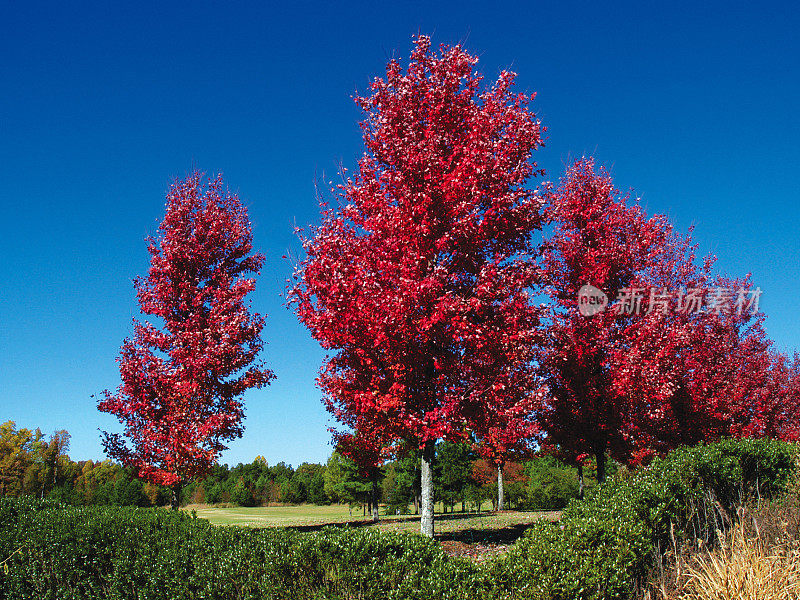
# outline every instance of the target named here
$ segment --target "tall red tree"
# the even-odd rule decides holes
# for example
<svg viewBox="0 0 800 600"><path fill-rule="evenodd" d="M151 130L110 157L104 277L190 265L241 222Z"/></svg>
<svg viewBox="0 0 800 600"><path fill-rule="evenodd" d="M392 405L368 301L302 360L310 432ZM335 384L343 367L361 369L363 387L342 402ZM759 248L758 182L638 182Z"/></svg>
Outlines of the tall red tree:
<svg viewBox="0 0 800 600"><path fill-rule="evenodd" d="M756 383L747 395L741 394L737 396L737 405L736 420L740 425L734 433L751 437L769 437L792 441L800 440L800 355L796 354L791 360L785 355L771 348L758 363L742 365L743 369L750 368L749 375Z"/></svg>
<svg viewBox="0 0 800 600"><path fill-rule="evenodd" d="M539 424L536 417L536 409L541 403L542 390L532 389L531 382L533 375L525 372L525 377L513 379L501 390L495 390L493 401L487 403L486 412L474 426L477 438L475 449L480 456L495 466L498 490L497 503L498 510L504 510L504 468L508 460L521 460L533 454L540 435ZM527 362L525 371L533 366L533 362Z"/></svg>
<svg viewBox="0 0 800 600"><path fill-rule="evenodd" d="M104 433L105 451L147 481L173 488L172 503L176 508L183 483L210 470L228 440L242 436L243 405L240 397L248 389L267 385L274 374L255 360L263 345L260 335L265 320L258 313L250 313L246 297L255 287L254 275L258 273L264 260L261 254L253 253L251 227L247 213L237 196L225 191L221 177L206 182L202 174L196 172L172 185L167 197L166 215L160 227L158 239L149 239L151 262L148 276L134 281L141 312L161 320L162 325L134 320L134 335L123 343L119 361L122 384L116 394L105 391L97 409L116 415L124 427L124 435Z"/></svg>
<svg viewBox="0 0 800 600"><path fill-rule="evenodd" d="M546 289L552 300L552 312L540 362L549 393L541 409L542 428L547 432L546 444L558 448L565 458L580 465L578 457L588 454L596 457L599 480L605 477L605 455L625 456L631 452L625 434L626 411L624 403L614 389L614 356L619 344L626 344L625 327L635 315L617 314L611 310L603 310L587 318L579 312L579 290L588 283L613 299L617 291L645 285L647 271L669 239L670 229L662 217L647 218L637 204L618 194L609 175L600 169L597 173L592 160L582 159L570 167L557 190L549 194L548 215L554 226L552 235L544 241L542 262L546 277Z"/></svg>
<svg viewBox="0 0 800 600"><path fill-rule="evenodd" d="M493 359L495 363L523 361L533 340L537 312L527 293L536 275L524 256L531 251L531 233L540 225L540 200L524 185L535 170L530 153L541 144L541 125L527 107L533 97L512 92L514 75L505 70L491 87L481 91L482 78L473 71L477 60L458 46L432 51L429 37L418 37L405 72L397 60L388 62L385 78L374 79L369 96L355 98L367 115L362 127L366 151L356 175L340 186L340 210L323 208L323 221L303 242L307 255L295 273L297 282L288 295L299 317L323 347L332 351L318 378L328 409L346 424L364 423L382 439L401 439L422 450L422 533L433 536L433 503L431 463L437 438L463 438L471 425L478 423L493 395L484 392L493 382L484 380L487 340L500 335L506 344ZM503 378L500 368L491 377Z"/></svg>
<svg viewBox="0 0 800 600"><path fill-rule="evenodd" d="M541 417L548 444L574 460L585 453L596 456L599 480L605 478L605 452L624 463L635 463L676 446L731 435L743 435L762 419L755 399L764 392L769 345L761 325L762 315L736 303L754 293L748 279L736 280L711 276L712 258L698 265L691 240L677 235L663 216L647 217L635 201L619 196L608 174L585 159L574 164L550 199L548 210L554 224L553 236L545 242L543 262L554 307L541 363L549 390L548 400L543 403ZM592 314L580 314L579 291L589 283L611 299L606 309Z"/></svg>
<svg viewBox="0 0 800 600"><path fill-rule="evenodd" d="M627 402L629 414L626 432L634 462L655 453L662 453L679 445L710 441L725 436L763 436L768 431L777 432L782 426L766 413L769 403L783 404L780 386L770 389L773 382L771 345L762 327L763 315L749 310L738 310L732 301L725 307L708 309L718 291L725 290L725 296L753 293L748 279L709 278L704 274L687 288L702 297L705 308L701 311L681 311L679 296L663 314L653 312L631 322L625 332L627 344L615 351L615 389ZM765 421L770 421L773 425L764 429Z"/></svg>

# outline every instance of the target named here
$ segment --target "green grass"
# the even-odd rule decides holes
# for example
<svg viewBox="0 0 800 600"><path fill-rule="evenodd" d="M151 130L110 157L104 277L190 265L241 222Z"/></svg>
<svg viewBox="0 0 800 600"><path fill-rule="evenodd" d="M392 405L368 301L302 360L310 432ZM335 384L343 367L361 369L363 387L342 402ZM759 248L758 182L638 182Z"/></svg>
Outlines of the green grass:
<svg viewBox="0 0 800 600"><path fill-rule="evenodd" d="M315 525L329 523L338 523L371 521L370 515L362 516L361 508L353 508L351 515L347 505L334 504L325 506L304 504L283 506L222 508L204 505L192 505L185 507L185 510L194 510L199 518L204 518L217 525L236 525L262 527ZM383 505L380 510L380 520L407 520L415 517L415 515L385 515ZM482 511L487 512L492 506L488 502L482 505ZM449 517L450 513L442 515L441 505L437 505L436 514ZM463 516L457 509L456 517Z"/></svg>
<svg viewBox="0 0 800 600"><path fill-rule="evenodd" d="M338 505L320 506L308 504L293 506L249 507L219 508L211 506L188 506L186 510L194 510L199 518L204 518L217 525L236 525L262 527L312 525L312 524L339 523L360 519L361 512L354 510L351 519L347 505Z"/></svg>
<svg viewBox="0 0 800 600"><path fill-rule="evenodd" d="M224 508L209 506L188 506L185 510L194 510L199 518L206 519L213 524L258 527L289 527L311 532L329 524L348 524L355 527L376 527L384 531L420 533L419 515L385 515L382 506L379 524L373 524L369 515L362 517L362 510L353 509L352 517L346 505L319 506L307 504L295 506L246 507ZM539 519L556 520L560 515L559 511L540 512L506 511L499 513L486 511L479 513L441 513L441 506L437 506L435 521L436 538L443 542L469 545L482 543L509 544L516 540L530 524ZM490 503L485 503L484 508L490 508Z"/></svg>

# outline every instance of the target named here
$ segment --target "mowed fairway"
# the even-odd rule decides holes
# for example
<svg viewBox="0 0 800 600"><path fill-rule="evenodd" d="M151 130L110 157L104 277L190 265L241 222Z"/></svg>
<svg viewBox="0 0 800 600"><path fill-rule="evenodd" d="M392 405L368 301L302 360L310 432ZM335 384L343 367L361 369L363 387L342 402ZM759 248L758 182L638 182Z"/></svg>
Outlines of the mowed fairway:
<svg viewBox="0 0 800 600"><path fill-rule="evenodd" d="M233 525L263 527L294 527L333 524L351 523L363 526L372 522L369 515L363 516L361 509L353 509L352 515L346 505L336 505L320 506L309 504L291 506L243 507L222 508L202 505L189 505L184 510L196 512L198 518L203 518L216 525ZM472 526L478 523L499 527L527 523L540 518L557 518L560 513L555 511L543 512L505 511L501 513L492 513L484 509L481 513L470 512L464 513L459 512L442 514L437 506L436 520L443 525L441 531L450 530L460 524ZM418 522L418 515L386 515L381 507L380 521L387 521L394 524L384 528L394 530L412 530L411 522Z"/></svg>
<svg viewBox="0 0 800 600"><path fill-rule="evenodd" d="M199 506L188 506L185 510L194 510L199 518L204 518L217 525L233 525L263 527L285 527L309 525L319 525L370 520L366 517L362 517L360 510L354 510L351 517L347 505L338 505L320 506L308 504L293 506L249 507L222 508Z"/></svg>
<svg viewBox="0 0 800 600"><path fill-rule="evenodd" d="M327 525L344 525L356 527L376 527L384 531L420 533L419 515L385 515L381 512L379 523L373 524L369 516L362 516L361 511L354 510L351 516L347 506L339 505L322 506L310 505L292 506L223 508L202 506L189 506L184 510L193 510L199 518L203 518L216 525L231 525L255 527L287 527L303 531L316 531ZM519 511L505 511L498 513L485 511L480 513L437 513L435 520L435 535L448 553L480 560L504 553L513 542L520 537L528 526L539 519L556 520L560 517L560 511L529 512Z"/></svg>

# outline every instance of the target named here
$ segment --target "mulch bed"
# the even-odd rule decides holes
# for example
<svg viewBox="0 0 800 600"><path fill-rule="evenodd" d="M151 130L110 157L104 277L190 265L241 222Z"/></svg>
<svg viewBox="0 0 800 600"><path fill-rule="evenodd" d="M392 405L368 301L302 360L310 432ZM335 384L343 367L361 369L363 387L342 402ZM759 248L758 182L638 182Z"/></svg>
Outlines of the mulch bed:
<svg viewBox="0 0 800 600"><path fill-rule="evenodd" d="M452 556L470 559L476 562L480 562L501 557L507 552L511 545L508 543L477 543L471 544L453 540L441 541L442 549L448 554Z"/></svg>

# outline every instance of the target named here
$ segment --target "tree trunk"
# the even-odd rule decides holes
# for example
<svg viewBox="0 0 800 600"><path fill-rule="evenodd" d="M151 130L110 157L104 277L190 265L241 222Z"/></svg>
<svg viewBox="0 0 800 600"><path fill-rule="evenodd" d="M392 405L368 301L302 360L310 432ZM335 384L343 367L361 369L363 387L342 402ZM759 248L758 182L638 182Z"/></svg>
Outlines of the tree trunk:
<svg viewBox="0 0 800 600"><path fill-rule="evenodd" d="M372 482L372 518L373 522L379 522L378 497L378 488L377 477L375 477Z"/></svg>
<svg viewBox="0 0 800 600"><path fill-rule="evenodd" d="M504 497L503 474L503 463L499 463L497 467L498 485L498 511L504 511Z"/></svg>
<svg viewBox="0 0 800 600"><path fill-rule="evenodd" d="M171 488L171 508L176 511L180 505L180 499L182 488L182 481L174 484Z"/></svg>
<svg viewBox="0 0 800 600"><path fill-rule="evenodd" d="M434 505L432 464L434 456L434 441L429 441L425 443L421 460L421 517L420 522L421 534L432 539L434 535Z"/></svg>
<svg viewBox="0 0 800 600"><path fill-rule="evenodd" d="M605 448L605 443L603 446L595 451L595 454L597 466L597 479L598 483L604 482L606 478L606 471Z"/></svg>
<svg viewBox="0 0 800 600"><path fill-rule="evenodd" d="M466 508L466 504L464 499L462 496L461 505L461 512L464 513Z"/></svg>
<svg viewBox="0 0 800 600"><path fill-rule="evenodd" d="M578 464L577 468L578 486L578 498L582 499L584 496L584 485L583 468L582 464Z"/></svg>
<svg viewBox="0 0 800 600"><path fill-rule="evenodd" d="M414 513L415 515L419 514L419 497L415 492L414 494L413 502L414 506Z"/></svg>

